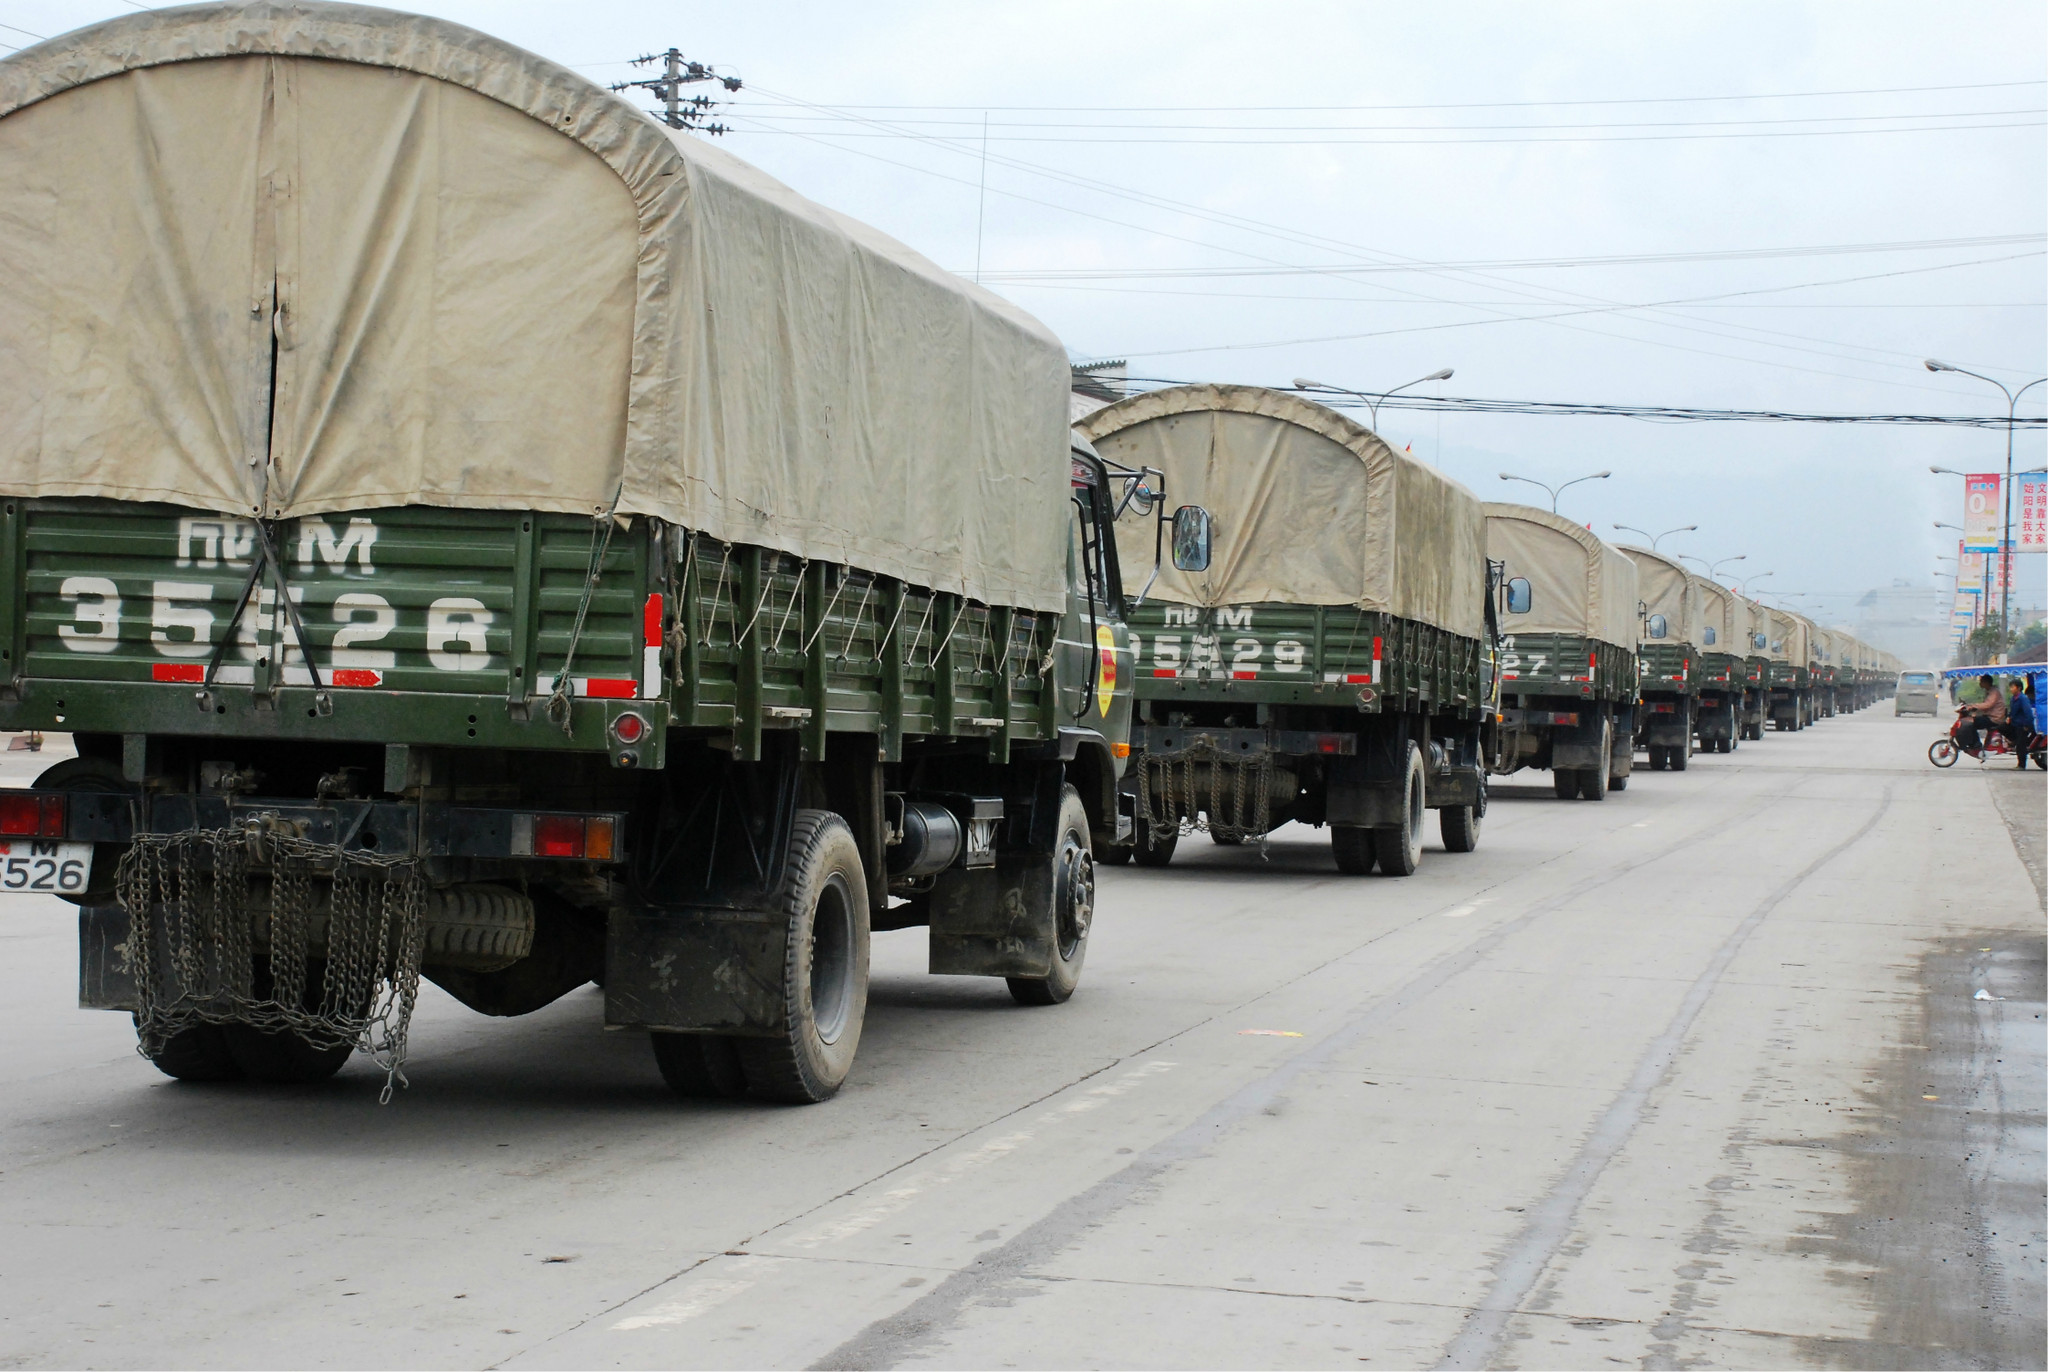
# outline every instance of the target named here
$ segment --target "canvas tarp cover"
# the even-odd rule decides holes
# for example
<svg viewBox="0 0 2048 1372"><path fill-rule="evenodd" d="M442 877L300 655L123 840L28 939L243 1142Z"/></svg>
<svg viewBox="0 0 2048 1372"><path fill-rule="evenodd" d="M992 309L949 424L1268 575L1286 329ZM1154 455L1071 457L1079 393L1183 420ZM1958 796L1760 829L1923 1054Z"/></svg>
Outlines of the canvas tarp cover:
<svg viewBox="0 0 2048 1372"><path fill-rule="evenodd" d="M1767 655L1773 662L1787 662L1803 667L1809 665L1809 627L1807 621L1791 612L1760 606L1765 622L1764 631L1767 637Z"/></svg>
<svg viewBox="0 0 2048 1372"><path fill-rule="evenodd" d="M1644 641L1699 646L1701 642L1702 604L1695 577L1676 561L1650 550L1624 545L1620 551L1635 564L1638 575L1639 598L1644 603L1646 615L1664 615L1667 632L1662 640L1651 640L1647 623L1643 629Z"/></svg>
<svg viewBox="0 0 2048 1372"><path fill-rule="evenodd" d="M1557 633L1591 638L1634 652L1640 628L1637 566L1619 549L1605 543L1582 526L1538 508L1516 504L1490 502L1485 505L1488 557L1505 564L1505 577L1528 579L1532 595L1529 613L1502 615L1502 633Z"/></svg>
<svg viewBox="0 0 2048 1372"><path fill-rule="evenodd" d="M1250 386L1192 385L1142 393L1087 415L1077 427L1104 458L1129 466L1160 469L1169 506L1202 505L1213 514L1213 560L1204 573L1181 573L1167 560L1150 595L1155 599L1203 607L1263 603L1352 606L1395 615L1475 638L1484 635L1485 560L1483 522L1478 499L1456 482L1392 449L1379 437L1338 412L1283 392ZM1127 519L1119 525L1119 550L1126 566L1150 566L1155 538L1150 523Z"/></svg>
<svg viewBox="0 0 2048 1372"><path fill-rule="evenodd" d="M1772 627L1771 612L1759 603L1746 597L1738 596L1742 620L1747 625L1744 641L1744 655L1751 657L1770 657L1768 643Z"/></svg>
<svg viewBox="0 0 2048 1372"><path fill-rule="evenodd" d="M459 25L362 6L303 2L204 6L126 15L0 60L0 493L152 500L270 518L404 504L581 512L655 515L723 539L848 563L987 601L1056 609L1064 603L1068 368L1061 345L1035 319L871 229L808 201L728 154L663 126L573 72Z"/></svg>
<svg viewBox="0 0 2048 1372"><path fill-rule="evenodd" d="M1695 592L1700 599L1702 634L1701 647L1707 651L1742 657L1748 655L1749 616L1739 597L1731 588L1694 574ZM1713 642L1705 642L1705 630L1713 629Z"/></svg>

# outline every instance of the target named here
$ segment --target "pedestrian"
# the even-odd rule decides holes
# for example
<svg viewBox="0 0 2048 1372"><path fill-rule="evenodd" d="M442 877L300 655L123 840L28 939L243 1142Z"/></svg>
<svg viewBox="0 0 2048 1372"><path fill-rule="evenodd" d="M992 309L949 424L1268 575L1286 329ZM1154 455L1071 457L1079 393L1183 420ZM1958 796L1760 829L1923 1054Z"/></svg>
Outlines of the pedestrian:
<svg viewBox="0 0 2048 1372"><path fill-rule="evenodd" d="M2027 681L2023 678L2013 680L2010 684L2006 732L2018 755L2018 769L2024 770L2027 764L2028 750L2038 726L2038 717Z"/></svg>

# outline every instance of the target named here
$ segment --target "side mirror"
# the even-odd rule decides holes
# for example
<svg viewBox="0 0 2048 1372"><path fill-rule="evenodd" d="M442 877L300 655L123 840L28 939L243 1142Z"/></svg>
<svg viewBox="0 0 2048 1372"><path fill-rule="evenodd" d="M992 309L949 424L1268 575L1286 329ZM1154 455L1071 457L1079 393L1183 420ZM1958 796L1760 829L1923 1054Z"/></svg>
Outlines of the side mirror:
<svg viewBox="0 0 2048 1372"><path fill-rule="evenodd" d="M1203 572L1209 568L1212 554L1212 531L1210 514L1204 507L1188 505L1176 509L1172 522L1172 556L1175 567L1182 572Z"/></svg>
<svg viewBox="0 0 2048 1372"><path fill-rule="evenodd" d="M1507 611L1511 614L1529 614L1532 604L1532 591L1529 581L1522 577L1513 577L1507 583Z"/></svg>
<svg viewBox="0 0 2048 1372"><path fill-rule="evenodd" d="M1647 623L1649 637L1653 639L1662 639L1667 636L1668 628L1668 622L1666 616L1659 614L1654 614L1649 616Z"/></svg>
<svg viewBox="0 0 2048 1372"><path fill-rule="evenodd" d="M1758 650L1762 650L1766 648L1766 637L1761 633L1752 633L1752 646Z"/></svg>
<svg viewBox="0 0 2048 1372"><path fill-rule="evenodd" d="M1717 636L1715 628L1710 625L1704 627L1703 634L1703 642L1705 646L1713 646L1717 641Z"/></svg>

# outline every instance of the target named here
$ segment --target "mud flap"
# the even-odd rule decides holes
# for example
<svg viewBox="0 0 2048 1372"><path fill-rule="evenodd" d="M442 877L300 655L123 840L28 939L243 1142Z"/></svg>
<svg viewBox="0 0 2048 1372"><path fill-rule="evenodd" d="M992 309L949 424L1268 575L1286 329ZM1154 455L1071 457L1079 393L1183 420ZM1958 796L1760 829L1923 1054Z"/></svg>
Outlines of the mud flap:
<svg viewBox="0 0 2048 1372"><path fill-rule="evenodd" d="M1551 766L1555 770L1588 770L1609 765L1609 758L1602 755L1603 723L1608 717L1601 709L1580 707L1578 724L1570 726L1556 726L1553 733ZM1617 718L1615 722L1616 753L1621 752L1627 745L1628 734L1624 733L1621 721Z"/></svg>
<svg viewBox="0 0 2048 1372"><path fill-rule="evenodd" d="M1610 778L1625 778L1632 774L1634 751L1633 742L1636 712L1633 706L1615 710L1613 718L1612 746L1608 764ZM1678 738L1680 745L1687 741L1688 735L1681 733Z"/></svg>
<svg viewBox="0 0 2048 1372"><path fill-rule="evenodd" d="M134 1011L140 1008L140 1000L129 958L130 919L119 905L79 907L79 1008Z"/></svg>
<svg viewBox="0 0 2048 1372"><path fill-rule="evenodd" d="M1052 969L1054 942L1053 877L1051 855L1027 849L1000 852L994 868L951 869L940 874L926 900L929 913L929 971L933 974L1045 978Z"/></svg>
<svg viewBox="0 0 2048 1372"><path fill-rule="evenodd" d="M609 916L605 985L607 1026L768 1037L783 1032L783 973L788 930L783 918L768 911L697 907L669 909L614 909Z"/></svg>

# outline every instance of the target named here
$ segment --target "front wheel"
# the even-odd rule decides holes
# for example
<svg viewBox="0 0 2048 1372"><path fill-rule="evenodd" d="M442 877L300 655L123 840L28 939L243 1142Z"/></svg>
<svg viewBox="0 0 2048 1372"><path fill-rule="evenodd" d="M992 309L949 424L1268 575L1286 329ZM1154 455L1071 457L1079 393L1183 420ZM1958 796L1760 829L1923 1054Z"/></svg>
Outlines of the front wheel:
<svg viewBox="0 0 2048 1372"><path fill-rule="evenodd" d="M1935 741L1928 750L1928 756L1931 763L1937 767L1944 768L1952 767L1958 759L1959 751L1953 739L1944 737Z"/></svg>
<svg viewBox="0 0 2048 1372"><path fill-rule="evenodd" d="M1007 978L1008 990L1019 1004L1041 1006L1065 1003L1073 994L1081 975L1094 913L1095 883L1087 814L1076 788L1064 787L1053 869L1053 954L1049 974L1043 978Z"/></svg>
<svg viewBox="0 0 2048 1372"><path fill-rule="evenodd" d="M774 903L788 930L782 975L783 1027L774 1038L739 1038L735 1043L752 1093L770 1100L799 1104L821 1102L836 1093L850 1074L863 1025L868 991L870 922L866 882L857 845L844 819L827 810L799 809L792 826L785 883Z"/></svg>

